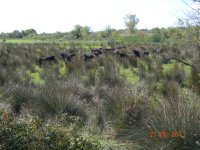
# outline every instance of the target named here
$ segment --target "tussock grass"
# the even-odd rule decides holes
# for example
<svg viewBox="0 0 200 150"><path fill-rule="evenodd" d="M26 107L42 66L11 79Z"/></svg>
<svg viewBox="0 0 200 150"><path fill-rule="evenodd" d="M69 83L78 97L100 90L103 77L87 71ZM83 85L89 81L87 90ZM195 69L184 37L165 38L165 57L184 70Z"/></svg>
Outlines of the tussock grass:
<svg viewBox="0 0 200 150"><path fill-rule="evenodd" d="M124 143L126 146L133 145L130 149L194 149L198 149L199 135L198 122L199 124L199 97L187 88L191 86L194 91L198 89L198 72L190 72L190 69L175 62L167 62L167 64L163 64L163 60L158 56L152 55L146 58L134 58L129 59L121 58L111 52L104 53L97 58L85 62L83 58L83 54L90 51L92 48L116 46L126 43L128 47L125 51L131 51L133 47L137 47L141 46L140 39L150 40L138 34L139 35L127 37L127 41L119 38L115 41L114 37L109 42L104 39L101 41L84 41L80 40L68 42L62 41L45 43L23 44L16 44L6 43L0 46L1 50L0 69L1 69L0 80L3 96L11 101L12 110L18 117L23 116L24 110L28 110L32 116L36 115L40 119L42 124L46 124L47 120L56 126L38 128L42 130L44 134L40 135L36 130L36 139L38 138L47 141L47 145L43 144L45 148L53 149L57 146L58 142L63 142L59 135L63 135L64 131L73 131L72 136L78 138L74 135L84 134L93 136L104 137L103 143L110 145L115 149L124 147L114 142ZM149 138L149 131L159 132L164 130L171 132L175 130L185 132L185 137L162 139L161 137L155 138ZM45 63L39 67L37 61L40 56L55 55L58 60L57 63ZM68 52L70 51L76 51L76 56L71 62L65 61L60 57L60 52ZM17 135L12 135L17 138L27 138L24 131L25 130L16 130ZM86 142L82 139L76 140L71 138L71 142ZM152 51L155 45L153 44L149 46ZM33 145L37 143L39 141L33 141ZM65 125L60 128L60 123ZM134 147L136 142L139 147ZM23 136L17 136L21 132ZM111 142L105 142L109 138ZM187 79L188 84L185 84ZM40 147L42 142L39 142ZM27 146L25 141L24 146Z"/></svg>

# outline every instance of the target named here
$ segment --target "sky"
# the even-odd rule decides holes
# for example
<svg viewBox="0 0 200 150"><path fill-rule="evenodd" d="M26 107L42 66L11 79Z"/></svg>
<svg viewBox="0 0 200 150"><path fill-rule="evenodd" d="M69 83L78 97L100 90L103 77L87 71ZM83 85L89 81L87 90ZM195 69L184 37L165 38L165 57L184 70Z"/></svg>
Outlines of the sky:
<svg viewBox="0 0 200 150"><path fill-rule="evenodd" d="M74 26L78 24L82 26L87 26L91 27L92 31L97 31L104 30L108 24L111 28L120 29L125 29L124 19L123 19L126 14L135 14L140 21L137 26L138 29L150 29L156 27L170 27L176 25L177 18L182 15L187 6L180 0L0 0L0 32L11 32L15 30L24 30L32 28L36 30L38 33L42 33L67 32L72 30Z"/></svg>

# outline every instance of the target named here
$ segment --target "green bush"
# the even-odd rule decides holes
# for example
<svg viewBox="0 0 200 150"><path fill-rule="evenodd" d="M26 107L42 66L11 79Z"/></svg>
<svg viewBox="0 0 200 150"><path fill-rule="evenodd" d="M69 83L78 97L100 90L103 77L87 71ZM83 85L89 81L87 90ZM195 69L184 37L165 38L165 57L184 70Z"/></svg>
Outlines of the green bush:
<svg viewBox="0 0 200 150"><path fill-rule="evenodd" d="M139 74L138 72L140 79L145 79L146 78L146 74L147 70L148 69L146 64L145 61L139 60L137 64L138 70Z"/></svg>
<svg viewBox="0 0 200 150"><path fill-rule="evenodd" d="M93 95L92 91L84 87L83 83L78 79L74 78L69 78L65 80L59 80L51 81L51 80L46 83L47 84L40 87L39 87L35 93L36 97L35 101L30 102L34 106L33 111L37 113L40 117L44 117L49 115L52 116L58 115L59 116L64 113L68 113L69 115L82 117L81 118L86 120L87 116L85 109L86 104L91 102Z"/></svg>
<svg viewBox="0 0 200 150"><path fill-rule="evenodd" d="M179 92L180 87L178 83L175 81L164 80L163 83L161 91L163 95L166 99L174 99L178 98Z"/></svg>
<svg viewBox="0 0 200 150"><path fill-rule="evenodd" d="M102 148L98 141L86 139L78 135L74 135L68 131L64 130L57 125L49 124L45 125L41 125L38 121L38 120L33 119L29 122L25 121L21 122L16 122L13 116L5 111L0 111L0 149L8 150L13 149L18 150L37 149L44 150L49 149L58 150L62 149L71 150L79 149L77 150L98 150L102 149Z"/></svg>
<svg viewBox="0 0 200 150"><path fill-rule="evenodd" d="M6 96L8 97L12 97L11 105L13 109L14 113L20 114L22 106L25 104L27 104L32 100L33 96L33 88L30 86L23 84L18 84L10 83L12 84L7 84L6 87Z"/></svg>
<svg viewBox="0 0 200 150"><path fill-rule="evenodd" d="M191 81L190 79L191 83L191 86L194 91L198 93L200 93L200 71L199 71L196 69L192 69L191 74Z"/></svg>
<svg viewBox="0 0 200 150"><path fill-rule="evenodd" d="M193 93L188 91L181 91L178 95L177 99L173 99L172 102L157 96L146 104L150 106L148 109L148 117L144 119L141 125L137 128L133 127L129 127L125 128L123 132L119 134L125 139L130 139L128 140L136 141L142 145L143 145L143 149L147 150L152 149L177 150L200 149L199 141L200 142L199 128L200 110L199 112L200 101L199 97ZM149 132L156 132L155 137L151 137ZM174 138L172 132L178 132L178 136ZM160 132L165 132L167 136L162 136Z"/></svg>
<svg viewBox="0 0 200 150"><path fill-rule="evenodd" d="M185 73L183 67L184 66L181 66L176 63L177 64L174 64L172 68L167 72L166 73L165 75L168 80L171 81L173 80L180 84L182 86L185 79Z"/></svg>

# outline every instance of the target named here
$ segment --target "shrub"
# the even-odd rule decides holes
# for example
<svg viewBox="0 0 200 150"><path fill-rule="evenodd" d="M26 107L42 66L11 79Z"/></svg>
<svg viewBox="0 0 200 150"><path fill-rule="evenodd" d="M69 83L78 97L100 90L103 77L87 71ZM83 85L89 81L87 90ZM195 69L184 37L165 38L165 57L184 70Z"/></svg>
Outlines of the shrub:
<svg viewBox="0 0 200 150"><path fill-rule="evenodd" d="M137 65L138 67L139 75L140 79L145 79L146 78L147 66L145 62L141 60L139 60Z"/></svg>
<svg viewBox="0 0 200 150"><path fill-rule="evenodd" d="M115 59L112 57L109 56L105 58L104 66L103 68L99 68L98 73L98 78L99 76L98 81L99 85L103 85L107 84L111 86L122 85L124 84L124 82L122 78L120 78L119 73L119 69L120 69L118 64L117 64Z"/></svg>
<svg viewBox="0 0 200 150"><path fill-rule="evenodd" d="M96 69L93 69L89 70L86 77L85 78L85 82L84 82L86 86L93 85L91 86L95 86L96 80L96 71L97 73Z"/></svg>
<svg viewBox="0 0 200 150"><path fill-rule="evenodd" d="M178 85L183 85L183 83L185 79L185 73L182 65L182 69L177 63L175 64L174 64L173 68L169 70L166 74L166 78L169 80L174 80L178 83L180 84Z"/></svg>
<svg viewBox="0 0 200 150"><path fill-rule="evenodd" d="M200 71L199 71L196 69L192 69L191 74L191 84L192 88L195 92L200 93Z"/></svg>
<svg viewBox="0 0 200 150"><path fill-rule="evenodd" d="M60 128L62 124L57 125L53 124L49 124L41 125L37 120L33 118L30 122L25 120L20 122L16 122L13 116L5 111L0 111L0 149L8 150L13 149L18 150L35 149L39 149L43 150L50 149L58 150L62 149L71 150L77 149L84 150L97 150L102 149L102 148L99 142L95 140L89 140L89 138L84 138L78 135L74 135L74 134L61 128Z"/></svg>
<svg viewBox="0 0 200 150"><path fill-rule="evenodd" d="M11 83L10 85L10 83L6 85L6 96L8 97L12 97L12 99L11 104L14 112L18 114L20 114L22 106L22 105L27 104L28 104L31 99L33 98L33 93L32 95L33 90L31 86L28 86L24 84L17 84Z"/></svg>
<svg viewBox="0 0 200 150"><path fill-rule="evenodd" d="M161 91L162 93L166 99L177 99L179 94L179 88L180 88L179 84L175 81L164 80L163 83L163 85Z"/></svg>
<svg viewBox="0 0 200 150"><path fill-rule="evenodd" d="M34 111L39 115L42 117L46 117L45 116L44 114L49 115L53 115L51 116L57 115L59 116L64 113L68 113L69 115L78 116L82 118L82 119L86 119L86 114L85 107L84 109L85 104L90 102L92 98L92 94L91 91L85 88L80 80L72 78L68 78L70 79L58 81L60 80L50 81L48 81L45 85L38 88L36 92L37 99L34 101L32 101L32 103L35 107Z"/></svg>
<svg viewBox="0 0 200 150"><path fill-rule="evenodd" d="M193 93L187 91L183 91L179 94L178 99L173 99L173 101L167 101L161 97L156 97L150 101L149 106L148 116L138 128L132 128L134 127L127 128L120 134L124 139L128 139L133 141L136 141L142 145L143 145L143 149L162 149L166 150L170 149L175 150L173 149L179 150L198 149L200 148L199 144L200 140L199 129L199 125L200 113L199 108L200 104L199 97ZM152 137L151 132L155 132L155 137ZM177 134L173 134L173 132L177 132Z"/></svg>

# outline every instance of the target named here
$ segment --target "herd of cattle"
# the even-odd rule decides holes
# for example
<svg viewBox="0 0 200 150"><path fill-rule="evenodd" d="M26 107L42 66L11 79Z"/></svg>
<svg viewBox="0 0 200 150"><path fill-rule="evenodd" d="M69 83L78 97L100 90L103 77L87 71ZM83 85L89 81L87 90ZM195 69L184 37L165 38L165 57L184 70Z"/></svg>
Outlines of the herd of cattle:
<svg viewBox="0 0 200 150"><path fill-rule="evenodd" d="M135 57L142 57L149 56L149 51L143 50L135 50L135 49L130 52L132 53L126 53L121 50L127 47L119 47L115 48L104 48L92 49L90 54L86 53L82 56L85 62L96 57L100 57L98 56L104 53L102 52L111 52L119 56L120 57L124 58ZM40 57L38 61L39 65L42 65L43 62L57 62L57 60L55 56L48 56L46 57ZM72 60L76 55L76 53L74 52L72 53L60 53L60 57L67 61L71 62ZM156 54L157 53L161 53L163 52L163 48L159 48L161 49L155 49Z"/></svg>

